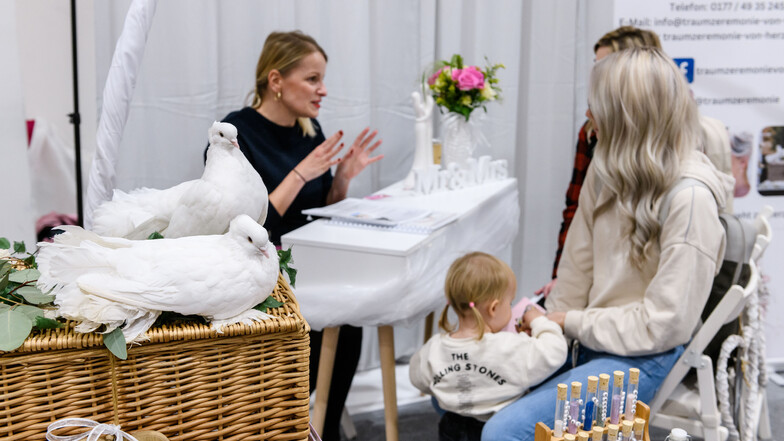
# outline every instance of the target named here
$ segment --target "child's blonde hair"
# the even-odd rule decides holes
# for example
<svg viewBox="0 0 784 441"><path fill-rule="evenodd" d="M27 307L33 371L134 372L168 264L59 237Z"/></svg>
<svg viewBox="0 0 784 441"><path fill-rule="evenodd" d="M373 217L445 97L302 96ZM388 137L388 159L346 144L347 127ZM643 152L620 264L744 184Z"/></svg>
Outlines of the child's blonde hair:
<svg viewBox="0 0 784 441"><path fill-rule="evenodd" d="M445 283L445 292L447 304L443 310L439 322L439 327L446 332L451 332L455 329L448 319L448 310L450 305L460 317L472 311L479 327L479 340L483 337L485 323L475 304L482 302L501 299L504 294L514 279L514 273L508 265L494 256L481 252L472 252L461 257L453 262L448 271Z"/></svg>

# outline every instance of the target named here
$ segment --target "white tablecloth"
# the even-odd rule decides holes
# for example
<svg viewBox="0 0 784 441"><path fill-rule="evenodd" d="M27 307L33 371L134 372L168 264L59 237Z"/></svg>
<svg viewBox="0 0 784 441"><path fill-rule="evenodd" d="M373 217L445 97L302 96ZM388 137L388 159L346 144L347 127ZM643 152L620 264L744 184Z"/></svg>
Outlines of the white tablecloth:
<svg viewBox="0 0 784 441"><path fill-rule="evenodd" d="M283 248L293 246L294 267L299 270L295 292L305 318L314 330L336 325L372 326L409 324L444 306L443 285L448 266L459 256L472 251L481 251L499 255L514 239L518 230L520 212L516 180L512 178L460 190L424 195L411 195L396 184L378 192L391 196L381 200L386 203L458 213L456 221L428 235L422 235L333 225L325 220L317 220L282 237Z"/></svg>

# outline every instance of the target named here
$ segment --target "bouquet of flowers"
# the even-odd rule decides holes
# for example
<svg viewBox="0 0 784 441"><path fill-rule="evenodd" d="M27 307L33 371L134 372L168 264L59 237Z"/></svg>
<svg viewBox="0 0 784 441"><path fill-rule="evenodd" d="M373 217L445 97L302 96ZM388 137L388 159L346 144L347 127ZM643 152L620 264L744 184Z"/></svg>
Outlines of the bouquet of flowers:
<svg viewBox="0 0 784 441"><path fill-rule="evenodd" d="M488 64L483 70L476 66L464 66L462 57L456 53L448 62L444 60L435 63L435 72L427 78L427 84L433 95L436 104L450 112L462 115L467 121L474 109L481 107L486 111L485 102L498 100L501 89L497 85L496 70L506 67L502 64Z"/></svg>

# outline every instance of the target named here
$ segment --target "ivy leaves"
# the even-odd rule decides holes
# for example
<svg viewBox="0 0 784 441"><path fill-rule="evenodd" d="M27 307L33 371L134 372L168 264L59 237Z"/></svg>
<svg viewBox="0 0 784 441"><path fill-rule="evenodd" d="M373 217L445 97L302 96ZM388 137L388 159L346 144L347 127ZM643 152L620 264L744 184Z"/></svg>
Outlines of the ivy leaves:
<svg viewBox="0 0 784 441"><path fill-rule="evenodd" d="M294 287L296 282L296 278L297 270L289 265L293 263L291 247L286 250L278 250L280 270L288 275L292 287Z"/></svg>
<svg viewBox="0 0 784 441"><path fill-rule="evenodd" d="M270 295L261 303L252 308L260 311L265 312L270 308L276 308L282 306L284 303L277 300L271 295Z"/></svg>
<svg viewBox="0 0 784 441"><path fill-rule="evenodd" d="M280 271L286 273L291 283L291 287L295 287L296 279L297 270L289 265L293 263L291 247L286 250L277 250L279 261ZM265 312L270 308L277 308L283 305L284 303L279 301L271 295L264 300L265 301L252 308L260 311Z"/></svg>

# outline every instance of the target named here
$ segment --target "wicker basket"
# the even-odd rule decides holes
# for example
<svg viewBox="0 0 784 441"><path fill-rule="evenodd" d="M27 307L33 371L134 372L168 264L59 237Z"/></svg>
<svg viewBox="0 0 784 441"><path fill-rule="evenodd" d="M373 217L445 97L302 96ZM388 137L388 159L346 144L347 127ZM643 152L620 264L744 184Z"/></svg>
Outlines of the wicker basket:
<svg viewBox="0 0 784 441"><path fill-rule="evenodd" d="M63 418L88 418L99 422L119 424L124 431L157 430L173 440L308 440L309 368L309 327L299 312L299 307L286 281L280 276L273 296L285 305L270 311L275 318L250 325L234 325L217 334L202 324L188 324L157 328L148 331L151 341L129 348L127 360L115 359L103 345L101 335L74 333L71 325L63 329L46 331L28 338L22 347L12 352L0 353L0 440L43 440L48 424Z"/></svg>

